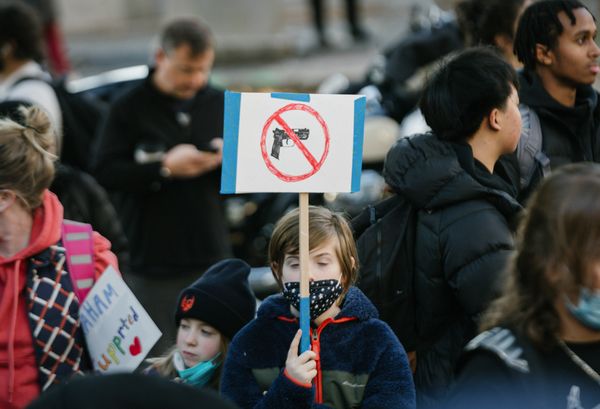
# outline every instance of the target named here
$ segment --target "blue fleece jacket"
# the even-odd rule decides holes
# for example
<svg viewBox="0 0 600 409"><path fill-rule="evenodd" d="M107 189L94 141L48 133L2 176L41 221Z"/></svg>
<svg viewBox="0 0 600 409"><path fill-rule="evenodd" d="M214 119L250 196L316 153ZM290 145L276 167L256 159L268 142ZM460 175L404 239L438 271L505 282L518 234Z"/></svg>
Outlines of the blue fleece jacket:
<svg viewBox="0 0 600 409"><path fill-rule="evenodd" d="M406 353L388 325L378 319L376 309L359 289L352 287L347 294L338 315L325 321L317 328L311 328L311 349L317 353L317 374L311 387L297 383L284 374L286 357L292 340L298 328L298 320L291 314L289 304L280 294L269 297L261 305L256 319L244 327L232 340L224 366L221 384L221 392L243 408L279 409L310 408L370 408L389 409L415 408L415 389Z"/></svg>

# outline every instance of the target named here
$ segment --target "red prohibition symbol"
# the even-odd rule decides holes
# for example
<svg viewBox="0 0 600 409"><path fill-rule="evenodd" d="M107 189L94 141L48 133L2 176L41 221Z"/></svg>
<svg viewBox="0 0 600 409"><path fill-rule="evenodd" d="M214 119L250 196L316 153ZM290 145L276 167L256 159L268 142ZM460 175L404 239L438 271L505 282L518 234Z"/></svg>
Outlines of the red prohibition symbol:
<svg viewBox="0 0 600 409"><path fill-rule="evenodd" d="M285 106L278 110L268 118L263 128L260 142L262 157L268 169L279 179L286 182L295 182L304 180L310 177L320 170L329 152L330 138L327 126L325 122L318 112L311 107L307 105L299 103L293 103ZM284 129L285 132L299 149L310 165L311 170L305 174L295 175L289 175L276 168L269 155L266 148L266 137L269 129L273 122L275 122ZM325 144L323 153L318 161L293 131L291 126L286 123L281 116L286 111L302 111L314 117L321 126L324 136Z"/></svg>

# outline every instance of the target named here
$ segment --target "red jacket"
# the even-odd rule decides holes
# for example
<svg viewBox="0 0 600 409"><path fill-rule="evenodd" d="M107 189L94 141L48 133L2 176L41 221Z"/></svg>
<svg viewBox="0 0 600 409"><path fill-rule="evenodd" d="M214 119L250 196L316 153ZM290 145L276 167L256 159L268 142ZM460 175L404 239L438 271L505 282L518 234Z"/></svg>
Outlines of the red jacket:
<svg viewBox="0 0 600 409"><path fill-rule="evenodd" d="M53 193L45 190L42 205L34 211L32 228L29 246L9 258L0 257L0 408L10 405L19 408L24 407L39 395L40 389L32 336L28 318L26 299L26 269L28 258L55 244L60 240L63 217L63 207ZM110 265L119 268L116 257L110 250L110 243L94 231L94 249L96 278Z"/></svg>

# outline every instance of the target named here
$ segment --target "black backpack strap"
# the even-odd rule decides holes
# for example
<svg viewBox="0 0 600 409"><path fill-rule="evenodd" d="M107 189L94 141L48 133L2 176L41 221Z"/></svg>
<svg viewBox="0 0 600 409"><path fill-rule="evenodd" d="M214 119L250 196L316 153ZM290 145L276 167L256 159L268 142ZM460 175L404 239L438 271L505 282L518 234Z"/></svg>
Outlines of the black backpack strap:
<svg viewBox="0 0 600 409"><path fill-rule="evenodd" d="M12 84L9 88L10 89L11 89L24 82L31 81L36 81L43 82L51 86L52 88L52 84L47 80L43 78L34 76L28 76L20 78Z"/></svg>
<svg viewBox="0 0 600 409"><path fill-rule="evenodd" d="M469 352L482 349L491 352L503 361L509 367L523 373L529 373L530 369L528 361L524 358L524 354L523 350L519 344L515 335L507 328L496 327L480 334L469 342L465 348L465 352Z"/></svg>
<svg viewBox="0 0 600 409"><path fill-rule="evenodd" d="M522 120L522 129L519 143L517 149L517 156L519 164L520 176L520 186L522 190L528 187L533 177L537 162L544 178L550 174L550 161L546 154L542 151L542 134L541 125L537 113L528 106L520 103L519 108Z"/></svg>
<svg viewBox="0 0 600 409"><path fill-rule="evenodd" d="M387 213L398 204L399 204L401 199L398 195L394 194L394 195L376 204L369 205L355 217L351 219L350 224L354 233L355 240L369 227L375 224L377 220Z"/></svg>
<svg viewBox="0 0 600 409"><path fill-rule="evenodd" d="M382 320L388 323L408 351L414 350L418 342L414 295L414 241L416 226L416 212L410 202L400 195L396 194L374 205L368 206L351 222L356 238L359 272L357 286L373 303L377 309Z"/></svg>

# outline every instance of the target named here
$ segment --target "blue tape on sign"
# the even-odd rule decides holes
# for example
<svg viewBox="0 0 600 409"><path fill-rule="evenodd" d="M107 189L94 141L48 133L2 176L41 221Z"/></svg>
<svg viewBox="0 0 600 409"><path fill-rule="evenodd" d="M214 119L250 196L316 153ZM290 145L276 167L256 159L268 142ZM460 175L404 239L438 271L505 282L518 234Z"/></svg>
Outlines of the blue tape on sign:
<svg viewBox="0 0 600 409"><path fill-rule="evenodd" d="M310 349L310 297L300 297L300 328L302 331L300 347L300 352L302 353Z"/></svg>
<svg viewBox="0 0 600 409"><path fill-rule="evenodd" d="M360 183L362 167L363 144L364 136L364 126L365 114L366 98L364 97L357 98L354 102L354 132L353 151L352 174L351 191L356 192L360 190Z"/></svg>
<svg viewBox="0 0 600 409"><path fill-rule="evenodd" d="M271 97L277 99L284 99L297 101L304 102L310 102L310 94L294 93L279 93L275 92L277 93L271 93Z"/></svg>
<svg viewBox="0 0 600 409"><path fill-rule="evenodd" d="M239 130L239 125L241 98L241 94L236 92L225 91L224 116L224 142L222 163L221 190L221 194L236 193L236 188L237 162Z"/></svg>

